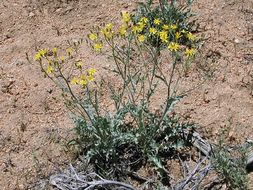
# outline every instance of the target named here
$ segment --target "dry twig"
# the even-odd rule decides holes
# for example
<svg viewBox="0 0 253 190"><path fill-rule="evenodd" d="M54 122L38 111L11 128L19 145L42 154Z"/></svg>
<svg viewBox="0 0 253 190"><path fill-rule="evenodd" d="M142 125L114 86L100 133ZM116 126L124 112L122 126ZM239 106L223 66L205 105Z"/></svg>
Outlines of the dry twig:
<svg viewBox="0 0 253 190"><path fill-rule="evenodd" d="M61 190L77 190L81 189L86 190L92 190L98 187L111 187L112 190L117 189L132 190L136 190L135 188L128 184L116 181L103 179L102 177L95 173L92 173L86 174L82 172L77 172L71 164L69 168L65 173L55 175L50 177L50 183L56 187Z"/></svg>

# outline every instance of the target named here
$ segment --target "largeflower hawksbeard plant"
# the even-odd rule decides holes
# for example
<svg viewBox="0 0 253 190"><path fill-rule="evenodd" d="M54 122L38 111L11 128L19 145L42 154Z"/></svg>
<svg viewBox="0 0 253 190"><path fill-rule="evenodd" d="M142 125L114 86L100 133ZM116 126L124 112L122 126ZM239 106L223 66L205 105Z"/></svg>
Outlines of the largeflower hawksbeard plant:
<svg viewBox="0 0 253 190"><path fill-rule="evenodd" d="M174 9L176 17L165 15L150 8L145 11L132 14L122 11L120 24L108 23L96 28L87 35L88 44L97 56L108 56L111 67L102 72L113 73L114 80L109 80L100 76L101 81L96 78L98 74L95 68L86 67L81 60L75 60L77 47L70 47L66 49L64 55L60 55L56 47L50 50L42 49L37 52L34 58L39 64L44 74L56 83L62 89L65 102L75 116L77 137L71 143L76 145L88 161L103 175L112 174L112 177L121 176L127 169L136 167L142 163L150 162L158 168L160 173L165 168L159 161L162 155L185 145L187 140L182 134L183 130L194 127L189 124L180 122L172 113L174 104L184 96L176 92L180 78L175 79L178 72L185 64L189 65L197 53L198 40L185 20L177 16L178 12ZM108 92L114 107L108 111L104 106L101 90L101 85ZM155 100L159 96L161 102ZM162 56L167 55L167 60Z"/></svg>

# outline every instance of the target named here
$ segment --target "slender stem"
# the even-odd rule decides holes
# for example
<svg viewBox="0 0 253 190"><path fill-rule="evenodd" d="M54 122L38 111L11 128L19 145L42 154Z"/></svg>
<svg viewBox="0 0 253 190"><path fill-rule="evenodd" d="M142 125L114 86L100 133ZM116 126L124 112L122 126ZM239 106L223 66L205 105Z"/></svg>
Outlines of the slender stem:
<svg viewBox="0 0 253 190"><path fill-rule="evenodd" d="M176 58L174 62L173 61L172 69L170 77L168 84L167 98L170 99L170 98L171 93L170 95L171 88L170 90L172 82L172 81L174 74L176 66Z"/></svg>
<svg viewBox="0 0 253 190"><path fill-rule="evenodd" d="M93 121L91 117L90 116L90 115L86 109L80 102L78 98L76 97L71 88L68 81L65 77L61 70L61 69L58 65L58 70L60 74L60 76L64 81L67 86L68 91L72 97L73 97L76 102L83 110L89 119L92 124L93 124Z"/></svg>
<svg viewBox="0 0 253 190"><path fill-rule="evenodd" d="M91 91L90 91L88 86L87 85L86 90L88 95L89 101L95 110L96 113L99 118L99 113L96 103L93 103L93 101L91 95ZM96 91L95 94L96 96Z"/></svg>
<svg viewBox="0 0 253 190"><path fill-rule="evenodd" d="M53 80L55 79L49 75L43 67L42 65L42 61L40 61L40 66L43 73L52 81L54 81L52 82L56 84L54 85L61 86L61 83L56 81L57 80ZM85 118L85 117L82 110L77 106L78 107L76 107L80 115ZM68 101L66 97L64 95L63 97L66 101L64 102L67 102ZM64 87L60 87L62 91L64 91ZM56 78L58 77L54 74L56 73L53 73L55 77ZM45 58L48 60L49 60L47 57ZM74 112L70 110L73 114ZM58 68L59 70L59 67Z"/></svg>
<svg viewBox="0 0 253 190"><path fill-rule="evenodd" d="M163 120L166 115L169 108L169 102L171 101L169 101L171 97L170 94L171 89L169 88L171 88L172 80L174 75L176 64L176 60L173 62L172 69L168 85L167 89L167 93L166 106L164 110L163 114L158 124L159 128Z"/></svg>
<svg viewBox="0 0 253 190"><path fill-rule="evenodd" d="M112 50L113 54L113 58L120 75L123 81L123 85L124 89L127 88L129 92L128 95L129 99L131 100L132 104L135 104L134 96L132 92L127 83L127 77L126 70L125 68L125 72L123 72L118 61L118 59L125 65L126 63L123 59L125 58L120 58L115 55L116 52L119 56L120 54L117 50L114 45L111 45ZM128 57L129 55L130 46L128 46ZM130 70L128 70L128 73L130 73ZM122 99L123 97L123 93L121 97ZM126 67L126 68L130 68L128 67L130 66ZM132 82L131 79L130 82Z"/></svg>
<svg viewBox="0 0 253 190"><path fill-rule="evenodd" d="M96 187L98 186L113 185L121 186L125 188L125 189L134 190L136 189L130 185L120 182L108 180L100 180L102 181L88 182L89 185L91 185L83 190L92 190Z"/></svg>
<svg viewBox="0 0 253 190"><path fill-rule="evenodd" d="M163 1L165 0L159 0L160 7L163 12L164 9L164 2Z"/></svg>

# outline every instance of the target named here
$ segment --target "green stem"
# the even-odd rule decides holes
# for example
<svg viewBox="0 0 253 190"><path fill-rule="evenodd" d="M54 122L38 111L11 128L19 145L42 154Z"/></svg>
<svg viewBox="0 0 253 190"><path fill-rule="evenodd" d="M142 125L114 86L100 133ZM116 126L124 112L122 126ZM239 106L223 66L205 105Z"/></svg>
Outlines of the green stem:
<svg viewBox="0 0 253 190"><path fill-rule="evenodd" d="M171 88L170 90L172 82L172 81L174 74L176 66L176 60L173 62L172 69L168 85L167 89L167 93L166 106L164 110L163 114L158 124L158 126L159 128L161 124L164 119L164 118L166 115L168 111L169 107L169 105L171 97L170 92L171 94Z"/></svg>
<svg viewBox="0 0 253 190"><path fill-rule="evenodd" d="M88 118L93 125L94 123L87 110L86 109L75 95L72 90L67 79L65 77L61 70L61 69L58 64L58 70L60 74L60 76L64 81L67 86L68 91L72 97L73 97L76 102L83 110Z"/></svg>

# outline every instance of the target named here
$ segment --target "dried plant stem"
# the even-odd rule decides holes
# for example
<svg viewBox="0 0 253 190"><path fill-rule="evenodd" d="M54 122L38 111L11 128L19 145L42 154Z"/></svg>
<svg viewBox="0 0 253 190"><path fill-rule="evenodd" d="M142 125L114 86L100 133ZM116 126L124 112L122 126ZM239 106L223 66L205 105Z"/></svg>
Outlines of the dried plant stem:
<svg viewBox="0 0 253 190"><path fill-rule="evenodd" d="M112 187L116 186L118 187L114 189L116 189L135 190L136 190L134 187L125 183L116 181L103 179L103 178L95 173L84 174L81 172L77 172L71 164L69 168L65 173L56 175L50 177L50 183L58 188L58 189L63 190L75 190L79 189L88 190L92 190L96 188L97 187L108 187L108 186ZM110 188L113 189L115 188Z"/></svg>

